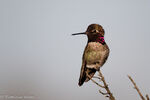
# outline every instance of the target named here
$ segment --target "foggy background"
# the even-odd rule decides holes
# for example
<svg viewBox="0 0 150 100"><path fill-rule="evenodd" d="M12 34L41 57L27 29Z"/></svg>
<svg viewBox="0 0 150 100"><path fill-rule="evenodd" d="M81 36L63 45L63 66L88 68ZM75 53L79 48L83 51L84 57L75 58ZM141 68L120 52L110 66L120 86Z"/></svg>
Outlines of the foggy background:
<svg viewBox="0 0 150 100"><path fill-rule="evenodd" d="M84 32L89 24L96 23L102 25L105 30L105 40L110 49L110 55L106 63L102 68L102 72L113 94L117 100L140 100L140 98L129 79L127 77L128 73L134 79L144 96L146 93L150 95L150 63L150 11L150 0L84 0L0 0L0 100L7 100L6 96L33 96L24 100L106 100L106 98L98 92L99 88L95 84L90 81L81 87L78 86L78 79L79 77L82 59L82 55L87 42L87 36L71 36L72 33L80 32ZM22 100L15 98L11 98L11 100Z"/></svg>

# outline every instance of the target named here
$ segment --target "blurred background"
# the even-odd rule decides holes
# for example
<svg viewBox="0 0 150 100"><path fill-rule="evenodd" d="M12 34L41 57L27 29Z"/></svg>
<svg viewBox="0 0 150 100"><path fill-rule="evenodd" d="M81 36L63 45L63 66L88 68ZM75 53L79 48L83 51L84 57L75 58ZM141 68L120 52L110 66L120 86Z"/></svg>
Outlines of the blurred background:
<svg viewBox="0 0 150 100"><path fill-rule="evenodd" d="M89 24L96 23L102 25L105 30L105 39L110 49L110 55L106 63L101 69L110 88L117 100L136 100L140 99L137 91L133 89L133 85L128 78L127 75L131 75L139 87L143 94L150 94L150 80L149 76L150 66L150 24L150 0L110 0L112 1L104 0L0 0L0 100L10 100L8 97L12 96L11 100L21 100L16 97L28 96L24 100L103 100L107 99L98 92L99 88L95 84L90 81L81 87L78 86L78 81L82 60L82 55L87 42L87 36L71 36L72 33L80 32L84 32Z"/></svg>

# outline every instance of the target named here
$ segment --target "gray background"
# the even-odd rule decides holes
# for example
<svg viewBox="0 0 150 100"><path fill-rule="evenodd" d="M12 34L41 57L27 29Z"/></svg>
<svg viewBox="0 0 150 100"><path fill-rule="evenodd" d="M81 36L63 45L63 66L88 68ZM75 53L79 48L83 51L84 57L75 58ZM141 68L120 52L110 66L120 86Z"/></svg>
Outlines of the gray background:
<svg viewBox="0 0 150 100"><path fill-rule="evenodd" d="M81 88L77 85L80 72L82 54L87 41L87 36L71 36L72 33L81 32L85 31L88 25L92 23L96 23L101 24L104 28L106 33L105 35L105 39L111 50L109 58L106 63L102 68L102 71L110 88L117 100L140 100L140 99L136 91L132 88L133 86L127 77L128 74L132 76L144 95L147 93L150 94L150 83L149 72L150 68L149 64L150 60L150 27L150 0L77 0L0 0L0 96L0 100L4 100L3 95L22 96L34 96L34 97L26 100L88 100L105 100L104 96L98 93L98 87L90 81L91 82L85 83Z"/></svg>

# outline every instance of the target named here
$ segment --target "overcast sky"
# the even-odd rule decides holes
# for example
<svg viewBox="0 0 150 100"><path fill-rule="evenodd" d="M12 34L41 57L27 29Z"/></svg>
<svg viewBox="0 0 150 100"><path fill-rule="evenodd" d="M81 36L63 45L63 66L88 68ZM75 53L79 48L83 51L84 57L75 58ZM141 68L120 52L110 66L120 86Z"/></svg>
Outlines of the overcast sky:
<svg viewBox="0 0 150 100"><path fill-rule="evenodd" d="M150 93L150 53L150 1L148 0L77 0L0 0L0 96L1 100L8 100L3 95L16 96L34 96L24 100L103 100L107 99L98 92L99 88L95 84L90 81L81 87L78 86L78 79L79 77L82 59L82 55L87 42L87 36L71 36L72 33L80 32L84 32L89 24L96 23L102 25L105 30L105 39L110 49L110 55L106 63L101 69L116 100L140 100L139 96L133 88L132 84L127 77L128 74L132 76L144 95Z"/></svg>

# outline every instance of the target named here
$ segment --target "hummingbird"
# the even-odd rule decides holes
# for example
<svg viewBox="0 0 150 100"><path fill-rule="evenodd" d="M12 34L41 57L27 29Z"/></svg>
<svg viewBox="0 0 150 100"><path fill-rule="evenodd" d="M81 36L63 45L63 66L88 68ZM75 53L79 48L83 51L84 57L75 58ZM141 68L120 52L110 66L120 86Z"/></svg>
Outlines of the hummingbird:
<svg viewBox="0 0 150 100"><path fill-rule="evenodd" d="M88 82L94 75L95 73L97 73L95 72L100 70L100 67L102 67L106 61L109 55L109 50L110 52L109 48L104 39L105 32L102 26L98 24L91 24L91 26L90 24L85 32L84 32L72 34L73 35L80 35L82 34L87 35L88 39L88 41L83 54L82 60L82 64L80 74L79 81L78 85L81 86L82 86L84 82ZM91 77L88 77L89 76Z"/></svg>

